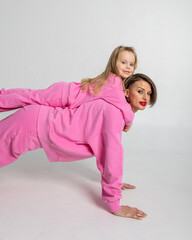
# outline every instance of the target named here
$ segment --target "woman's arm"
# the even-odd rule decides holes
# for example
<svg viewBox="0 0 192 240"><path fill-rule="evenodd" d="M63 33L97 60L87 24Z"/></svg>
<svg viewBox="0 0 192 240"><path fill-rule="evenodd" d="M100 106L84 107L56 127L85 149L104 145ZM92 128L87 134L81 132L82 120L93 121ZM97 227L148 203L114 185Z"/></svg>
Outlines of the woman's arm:
<svg viewBox="0 0 192 240"><path fill-rule="evenodd" d="M122 184L123 164L123 150L121 142L121 134L109 132L105 132L102 136L98 136L94 138L92 138L91 142L91 146L97 158L97 166L101 173L102 179L101 181L102 185L102 197L103 201L107 203L111 212L115 215L121 217L132 218L140 220L147 216L145 213L136 208L133 208L129 206L121 206L120 204L121 194L121 190L128 189L134 189L135 187L131 185L127 184Z"/></svg>
<svg viewBox="0 0 192 240"><path fill-rule="evenodd" d="M97 166L101 173L102 196L103 202L107 203L110 211L114 212L118 211L121 207L119 202L122 196L121 194L123 167L123 150L121 142L121 133L115 133L106 131L96 136L90 138L89 143L97 159Z"/></svg>

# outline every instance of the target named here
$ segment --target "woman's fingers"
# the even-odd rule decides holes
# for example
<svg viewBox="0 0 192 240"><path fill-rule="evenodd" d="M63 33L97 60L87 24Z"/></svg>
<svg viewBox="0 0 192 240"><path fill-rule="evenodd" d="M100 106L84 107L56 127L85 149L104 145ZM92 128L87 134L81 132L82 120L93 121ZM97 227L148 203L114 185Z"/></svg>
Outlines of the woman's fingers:
<svg viewBox="0 0 192 240"><path fill-rule="evenodd" d="M148 215L143 212L137 209L137 216L140 217L146 217Z"/></svg>
<svg viewBox="0 0 192 240"><path fill-rule="evenodd" d="M136 187L130 184L124 183L123 182L123 186L121 188L122 190L131 189L135 189Z"/></svg>

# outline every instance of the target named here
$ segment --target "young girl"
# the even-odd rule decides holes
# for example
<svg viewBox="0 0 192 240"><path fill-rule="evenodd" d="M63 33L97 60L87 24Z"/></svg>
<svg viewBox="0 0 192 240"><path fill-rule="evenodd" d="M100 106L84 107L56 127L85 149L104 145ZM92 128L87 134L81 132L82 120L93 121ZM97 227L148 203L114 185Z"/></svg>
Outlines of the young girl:
<svg viewBox="0 0 192 240"><path fill-rule="evenodd" d="M116 102L117 107L121 108L125 119L125 125L130 127L130 120L132 116L128 117L129 108L125 100L123 91L124 87L121 80L124 80L131 76L136 68L137 64L137 55L132 47L118 46L120 47L115 48L111 55L105 70L103 73L94 78L90 78L82 80L81 84L76 82L68 83L62 82L56 83L47 89L41 90L13 89L8 90L2 89L0 96L0 112L11 110L28 105L32 105L37 104L55 107L69 107L72 109L77 107L84 103L97 100L98 99L104 99L109 102Z"/></svg>
<svg viewBox="0 0 192 240"><path fill-rule="evenodd" d="M121 135L125 122L121 109L117 107L115 100L110 103L104 99L99 99L82 104L78 107L73 109L66 107L65 108L37 105L26 106L0 122L0 167L4 166L13 162L22 154L28 151L40 148L44 149L50 162L61 161L73 161L90 157L95 156L97 160L97 167L101 173L102 195L103 202L106 202L111 212L118 216L139 219L145 218L146 214L138 209L127 206L121 206L119 202L121 198L121 189L134 188L127 184L122 184L123 162L123 150L121 142ZM125 82L125 94L127 102L127 106L130 106L129 113L133 121L134 114L139 110L144 110L148 104L152 106L156 103L156 87L150 78L142 74L135 74Z"/></svg>

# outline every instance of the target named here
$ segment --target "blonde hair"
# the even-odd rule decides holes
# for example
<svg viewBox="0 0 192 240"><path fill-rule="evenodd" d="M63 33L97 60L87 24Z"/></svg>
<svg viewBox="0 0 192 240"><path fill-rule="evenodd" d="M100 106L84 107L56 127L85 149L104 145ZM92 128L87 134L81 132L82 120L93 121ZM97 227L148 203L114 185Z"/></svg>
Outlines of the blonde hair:
<svg viewBox="0 0 192 240"><path fill-rule="evenodd" d="M133 47L123 46L118 46L118 47L114 49L109 59L106 67L104 72L94 78L90 78L84 79L81 81L81 87L83 91L88 90L91 88L89 87L93 87L94 96L96 96L101 90L106 81L111 73L113 73L117 75L118 77L118 73L116 63L120 53L123 51L127 51L133 53L135 58L134 69L135 70L137 66L137 56L135 51Z"/></svg>

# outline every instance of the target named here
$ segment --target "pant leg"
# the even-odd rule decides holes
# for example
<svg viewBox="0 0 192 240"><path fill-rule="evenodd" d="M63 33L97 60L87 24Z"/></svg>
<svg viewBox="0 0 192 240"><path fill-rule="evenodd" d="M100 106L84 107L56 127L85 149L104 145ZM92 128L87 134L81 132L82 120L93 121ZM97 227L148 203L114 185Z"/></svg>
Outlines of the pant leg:
<svg viewBox="0 0 192 240"><path fill-rule="evenodd" d="M0 90L0 94L2 95L6 95L16 93L26 92L33 91L35 90L27 89L22 89L18 88L12 89L7 89L7 90L3 88Z"/></svg>
<svg viewBox="0 0 192 240"><path fill-rule="evenodd" d="M21 109L1 121L0 122L0 167L5 166L17 160L20 155L28 151L34 150L42 147L38 137L37 126L38 117L40 106L36 105L28 106Z"/></svg>
<svg viewBox="0 0 192 240"><path fill-rule="evenodd" d="M68 103L68 95L69 83L61 82L59 82L52 85L48 88L47 89L22 91L19 90L9 94L0 94L0 112L3 112L12 110L20 108L29 105L42 105L56 107L65 107Z"/></svg>

